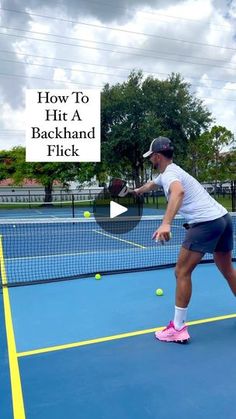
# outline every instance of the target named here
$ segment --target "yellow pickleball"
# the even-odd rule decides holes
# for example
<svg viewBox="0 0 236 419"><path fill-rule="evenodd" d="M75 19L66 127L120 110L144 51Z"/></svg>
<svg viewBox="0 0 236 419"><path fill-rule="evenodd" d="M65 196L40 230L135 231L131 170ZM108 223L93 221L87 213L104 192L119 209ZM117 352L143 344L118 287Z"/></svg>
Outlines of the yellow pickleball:
<svg viewBox="0 0 236 419"><path fill-rule="evenodd" d="M159 287L156 291L156 295L159 296L163 296L164 293L162 289L160 288Z"/></svg>

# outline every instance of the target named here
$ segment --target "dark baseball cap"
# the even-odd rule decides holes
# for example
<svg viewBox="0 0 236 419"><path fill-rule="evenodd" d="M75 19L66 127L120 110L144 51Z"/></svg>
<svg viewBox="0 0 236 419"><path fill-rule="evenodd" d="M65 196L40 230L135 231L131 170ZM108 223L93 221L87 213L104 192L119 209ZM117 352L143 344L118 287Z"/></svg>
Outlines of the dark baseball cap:
<svg viewBox="0 0 236 419"><path fill-rule="evenodd" d="M145 153L143 155L144 158L146 158L150 156L151 154L156 153L160 153L164 151L171 150L173 151L174 149L170 139L166 137L164 137L160 136L156 138L151 142L149 150Z"/></svg>

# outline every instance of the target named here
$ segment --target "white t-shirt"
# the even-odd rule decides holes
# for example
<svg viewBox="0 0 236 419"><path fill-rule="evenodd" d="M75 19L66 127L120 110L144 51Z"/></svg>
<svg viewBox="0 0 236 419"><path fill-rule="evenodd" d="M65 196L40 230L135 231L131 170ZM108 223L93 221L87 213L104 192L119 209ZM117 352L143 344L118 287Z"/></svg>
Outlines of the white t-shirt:
<svg viewBox="0 0 236 419"><path fill-rule="evenodd" d="M182 204L179 210L179 214L185 218L188 224L213 220L225 215L227 211L224 207L211 197L199 182L180 167L172 162L166 168L164 172L154 179L155 184L163 187L165 195L168 201L169 192L169 188L172 182L176 181L180 181L184 191L184 195Z"/></svg>

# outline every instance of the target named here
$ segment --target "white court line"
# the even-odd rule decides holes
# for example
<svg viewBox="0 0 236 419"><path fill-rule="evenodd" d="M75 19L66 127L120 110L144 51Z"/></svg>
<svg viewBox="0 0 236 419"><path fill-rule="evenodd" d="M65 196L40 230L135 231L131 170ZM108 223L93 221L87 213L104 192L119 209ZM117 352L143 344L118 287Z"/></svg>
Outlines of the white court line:
<svg viewBox="0 0 236 419"><path fill-rule="evenodd" d="M147 247L141 245L134 242L129 241L124 239L119 238L110 234L106 233L96 230L91 230L94 232L98 234L100 234L110 238L116 240L127 243L133 246L140 247L138 248L146 249Z"/></svg>

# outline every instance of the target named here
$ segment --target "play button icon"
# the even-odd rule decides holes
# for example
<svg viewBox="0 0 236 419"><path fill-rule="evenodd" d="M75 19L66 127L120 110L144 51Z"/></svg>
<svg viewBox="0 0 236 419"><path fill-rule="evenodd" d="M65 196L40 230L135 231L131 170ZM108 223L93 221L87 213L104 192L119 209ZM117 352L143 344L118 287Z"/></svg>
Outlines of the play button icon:
<svg viewBox="0 0 236 419"><path fill-rule="evenodd" d="M128 208L113 201L110 201L110 217L111 219L116 217L128 211Z"/></svg>
<svg viewBox="0 0 236 419"><path fill-rule="evenodd" d="M142 216L143 206L143 199L130 194L122 198L116 198L112 197L108 192L101 192L94 201L93 207L93 211L95 219L97 223L99 231L103 230L103 231L112 235L124 234L134 229L139 222Z"/></svg>

